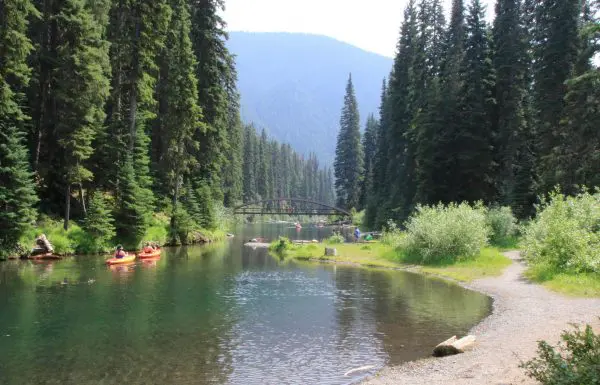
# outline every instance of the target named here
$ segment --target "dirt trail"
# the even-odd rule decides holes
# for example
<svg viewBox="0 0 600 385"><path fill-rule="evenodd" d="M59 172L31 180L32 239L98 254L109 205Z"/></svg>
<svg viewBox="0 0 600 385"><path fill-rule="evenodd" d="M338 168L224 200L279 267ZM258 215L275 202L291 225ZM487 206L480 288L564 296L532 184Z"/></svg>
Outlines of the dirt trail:
<svg viewBox="0 0 600 385"><path fill-rule="evenodd" d="M477 280L466 287L488 294L494 299L494 309L491 315L471 330L478 340L475 349L464 354L442 358L430 358L393 367L384 368L381 372L364 382L364 384L408 384L412 385L427 384L457 385L462 384L535 384L536 382L526 377L523 370L518 367L520 361L529 359L535 355L538 340L545 340L554 344L559 341L561 331L569 327L569 323L592 324L596 330L600 330L600 299L574 299L550 292L541 286L531 283L524 279L522 274L525 268L518 252L504 253L515 262L507 268L502 276Z"/></svg>

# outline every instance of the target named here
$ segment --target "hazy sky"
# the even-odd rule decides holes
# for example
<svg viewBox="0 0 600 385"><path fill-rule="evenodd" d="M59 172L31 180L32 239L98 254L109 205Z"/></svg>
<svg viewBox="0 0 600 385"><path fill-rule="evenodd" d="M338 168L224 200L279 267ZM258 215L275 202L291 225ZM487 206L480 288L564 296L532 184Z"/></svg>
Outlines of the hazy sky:
<svg viewBox="0 0 600 385"><path fill-rule="evenodd" d="M390 57L394 56L404 9L408 0L226 0L226 10L224 15L229 31L277 32L300 32L326 35L370 51ZM493 11L495 0L483 0L487 5L489 19ZM445 8L448 12L451 0L444 0Z"/></svg>

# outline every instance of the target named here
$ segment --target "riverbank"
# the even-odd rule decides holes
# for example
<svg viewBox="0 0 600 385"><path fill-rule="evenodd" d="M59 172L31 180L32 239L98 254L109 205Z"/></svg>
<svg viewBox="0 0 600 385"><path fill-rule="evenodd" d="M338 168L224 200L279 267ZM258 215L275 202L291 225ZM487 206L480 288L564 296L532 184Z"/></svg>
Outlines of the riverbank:
<svg viewBox="0 0 600 385"><path fill-rule="evenodd" d="M536 384L519 367L519 363L535 356L538 341L545 340L553 344L559 341L561 332L569 327L569 323L584 324L588 323L600 331L600 299L581 299L569 298L552 292L541 286L532 283L524 278L526 267L518 252L505 252L512 263L501 276L478 279L469 284L462 284L467 288L479 291L490 296L494 299L493 313L469 332L477 337L477 343L474 350L460 355L441 358L430 358L408 363L395 367L387 367L363 383L371 385L396 384L444 384L474 385L485 384Z"/></svg>
<svg viewBox="0 0 600 385"><path fill-rule="evenodd" d="M293 245L290 249L286 249L284 253L285 257L299 260L326 263L338 263L366 267L372 267L405 270L443 277L458 281L469 282L475 279L490 276L498 276L502 274L505 268L511 264L511 260L502 254L499 249L492 247L484 248L476 258L462 260L451 264L443 264L424 266L405 262L402 255L393 247L379 242L371 243L317 244ZM338 253L334 256L324 256L324 247L335 248Z"/></svg>

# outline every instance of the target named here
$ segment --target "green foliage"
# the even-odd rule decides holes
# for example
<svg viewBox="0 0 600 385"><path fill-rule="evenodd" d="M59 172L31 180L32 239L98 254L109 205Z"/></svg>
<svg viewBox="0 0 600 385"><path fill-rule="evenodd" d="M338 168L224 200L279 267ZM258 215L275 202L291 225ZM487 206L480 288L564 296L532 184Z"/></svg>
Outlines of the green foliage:
<svg viewBox="0 0 600 385"><path fill-rule="evenodd" d="M216 228L218 224L216 220L215 213L214 204L209 185L206 181L200 181L198 186L195 192L198 198L199 208L198 217L193 219L204 229L212 230Z"/></svg>
<svg viewBox="0 0 600 385"><path fill-rule="evenodd" d="M89 201L88 214L83 224L83 227L89 236L91 245L85 247L87 252L104 252L112 249L110 242L116 234L112 215L105 198L101 192L95 192Z"/></svg>
<svg viewBox="0 0 600 385"><path fill-rule="evenodd" d="M600 273L600 193L583 192L577 195L567 197L557 192L553 192L547 201L542 202L538 209L537 215L524 230L523 250L525 258L533 265L546 265L565 272L577 273L582 272L593 272Z"/></svg>
<svg viewBox="0 0 600 385"><path fill-rule="evenodd" d="M487 219L487 223L491 230L490 239L492 244L501 246L508 243L516 234L518 228L516 219L514 216L510 207L493 207L488 210L486 215Z"/></svg>
<svg viewBox="0 0 600 385"><path fill-rule="evenodd" d="M586 325L585 331L577 327L572 331L564 331L561 336L563 342L555 348L545 341L538 342L538 357L521 364L521 367L525 369L528 375L544 385L569 385L596 384L600 383L600 335L595 334L590 325Z"/></svg>
<svg viewBox="0 0 600 385"><path fill-rule="evenodd" d="M27 65L26 59L33 46L26 35L28 16L38 14L32 3L27 0L5 2L0 13L0 73L0 260L13 252L17 245L19 238L35 219L36 213L33 207L37 201L34 185L28 162L29 155L25 143L25 124L28 118L21 109L22 95L20 91L29 81L30 69Z"/></svg>
<svg viewBox="0 0 600 385"><path fill-rule="evenodd" d="M338 233L334 233L333 235L328 238L327 237L326 243L329 244L341 244L345 243L345 239L344 236Z"/></svg>
<svg viewBox="0 0 600 385"><path fill-rule="evenodd" d="M169 218L163 214L158 213L153 215L148 228L142 240L156 242L160 245L166 244L168 240L170 224Z"/></svg>
<svg viewBox="0 0 600 385"><path fill-rule="evenodd" d="M338 205L343 208L358 208L360 202L362 181L364 165L364 160L363 149L361 145L360 122L358 107L351 75L350 76L347 83L346 90L340 123L340 130L338 134L334 166L335 174L335 184L337 195Z"/></svg>
<svg viewBox="0 0 600 385"><path fill-rule="evenodd" d="M269 250L270 250L278 254L285 254L286 252L291 250L294 246L292 242L286 237L278 237L280 238L276 241L275 241L269 246Z"/></svg>
<svg viewBox="0 0 600 385"><path fill-rule="evenodd" d="M28 249L34 247L36 238L43 233L54 247L55 253L59 255L70 255L76 252L87 253L96 253L98 250L88 250L88 246L92 245L90 241L91 237L75 223L71 222L68 230L64 230L63 222L59 220L55 220L44 216L37 222L35 226L30 227L23 235L20 240L21 244Z"/></svg>
<svg viewBox="0 0 600 385"><path fill-rule="evenodd" d="M179 204L176 209L172 212L171 225L169 229L169 242L171 245L188 244L188 240L190 235L196 227L195 222L184 208Z"/></svg>
<svg viewBox="0 0 600 385"><path fill-rule="evenodd" d="M418 206L415 213L410 217L406 224L406 237L404 241L404 246L407 254L421 263L438 263L442 261L453 261L463 258L470 258L479 254L482 248L486 246L490 232L486 219L486 209L480 204L472 206L466 203L457 204L429 206Z"/></svg>
<svg viewBox="0 0 600 385"><path fill-rule="evenodd" d="M402 245L405 235L398 227L394 221L390 219L387 223L383 230L383 232L380 240L383 244L397 248Z"/></svg>
<svg viewBox="0 0 600 385"><path fill-rule="evenodd" d="M122 194L117 204L115 216L115 225L117 233L117 239L122 242L125 248L134 249L138 248L149 226L149 222L151 217L151 213L145 201L145 196L144 189L138 186L135 176L131 159L129 158L125 163L121 184Z"/></svg>

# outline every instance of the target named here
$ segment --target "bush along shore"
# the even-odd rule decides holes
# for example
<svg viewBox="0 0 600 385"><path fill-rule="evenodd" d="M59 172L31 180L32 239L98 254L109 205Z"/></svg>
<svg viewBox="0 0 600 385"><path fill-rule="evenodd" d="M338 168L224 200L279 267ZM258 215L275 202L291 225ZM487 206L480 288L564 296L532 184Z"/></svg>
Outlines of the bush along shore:
<svg viewBox="0 0 600 385"><path fill-rule="evenodd" d="M521 249L528 266L526 273L527 277L553 290L570 295L593 297L600 296L600 193L583 192L575 196L567 197L557 192L553 193L538 206L535 218L519 225L508 207L485 207L481 204L458 204L426 206L418 206L413 214L403 225L403 231L393 222L389 221L378 241L373 243L345 243L335 235L321 244L300 245L294 244L285 239L276 240L270 247L272 252L281 256L304 260L314 260L356 264L373 267L410 269L466 282L486 276L498 276L512 262L500 252L511 249ZM336 248L336 255L325 256L324 247Z"/></svg>
<svg viewBox="0 0 600 385"><path fill-rule="evenodd" d="M162 246L172 246L211 243L225 239L227 235L226 229L232 223L232 217L225 211L211 229L202 228L196 222L182 216L174 232L171 225L170 216L162 213L156 213L147 219L147 228L144 232L133 239L119 237L111 220L107 220L102 211L97 212L92 205L86 220L80 223L72 221L69 226L68 230L65 230L63 221L44 216L39 219L34 226L29 226L20 239L17 247L13 250L0 255L0 259L28 258L37 238L43 234L49 240L53 247L53 254L58 256L103 254L112 252L117 244L123 244L126 250L135 251L145 242L150 242Z"/></svg>

